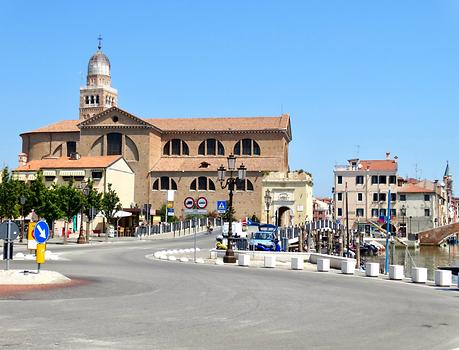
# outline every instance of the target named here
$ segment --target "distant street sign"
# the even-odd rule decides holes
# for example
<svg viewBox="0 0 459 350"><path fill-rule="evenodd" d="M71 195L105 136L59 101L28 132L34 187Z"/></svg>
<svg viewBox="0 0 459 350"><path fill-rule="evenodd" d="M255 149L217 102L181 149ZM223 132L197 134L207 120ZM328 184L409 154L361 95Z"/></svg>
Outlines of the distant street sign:
<svg viewBox="0 0 459 350"><path fill-rule="evenodd" d="M7 221L0 224L0 239L7 240L8 238L8 224L10 232L9 236L10 240L12 240L16 239L19 234L19 228L17 224L11 221L9 222Z"/></svg>
<svg viewBox="0 0 459 350"><path fill-rule="evenodd" d="M196 202L196 205L198 209L203 209L207 207L208 202L206 198L204 197L199 197Z"/></svg>
<svg viewBox="0 0 459 350"><path fill-rule="evenodd" d="M226 213L227 207L227 202L225 201L217 201L217 209L218 213L222 214Z"/></svg>
<svg viewBox="0 0 459 350"><path fill-rule="evenodd" d="M44 243L49 237L49 228L48 224L44 221L39 221L35 226L33 234L34 234L34 237L38 244L39 243Z"/></svg>
<svg viewBox="0 0 459 350"><path fill-rule="evenodd" d="M174 208L167 208L167 216L174 216Z"/></svg>
<svg viewBox="0 0 459 350"><path fill-rule="evenodd" d="M185 209L184 212L185 215L204 215L208 213L206 209Z"/></svg>
<svg viewBox="0 0 459 350"><path fill-rule="evenodd" d="M194 199L191 197L186 197L184 201L184 204L185 208L190 209L192 209L194 207L195 203Z"/></svg>

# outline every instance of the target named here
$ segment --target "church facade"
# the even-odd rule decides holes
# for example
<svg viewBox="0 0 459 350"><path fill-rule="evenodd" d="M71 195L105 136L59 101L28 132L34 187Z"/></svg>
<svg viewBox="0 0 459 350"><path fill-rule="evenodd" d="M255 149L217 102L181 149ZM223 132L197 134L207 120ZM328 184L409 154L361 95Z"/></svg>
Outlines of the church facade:
<svg viewBox="0 0 459 350"><path fill-rule="evenodd" d="M222 165L227 166L227 158L231 153L237 157L236 168L242 164L247 168L247 179L237 184L234 199L237 218L255 215L260 218L264 212L262 179L266 174L274 172L288 173L288 149L292 136L289 115L258 117L178 118L165 119L138 117L118 107L118 91L111 86L110 61L100 48L89 60L86 86L80 89L79 119L63 120L35 130L22 133L22 150L19 171L27 171L27 165L34 161L34 168L40 168L40 160L54 160L57 169L60 161L72 159L85 159L121 156L135 174L133 190L132 203L122 203L124 207L141 207L149 203L153 209L159 209L166 201L167 190L175 190L174 210L176 217L183 217L184 201L186 197L205 197L208 203L207 210L211 212L216 210L216 202L228 199L227 189L223 190L217 180L217 169ZM87 169L82 182L91 178L91 169Z"/></svg>

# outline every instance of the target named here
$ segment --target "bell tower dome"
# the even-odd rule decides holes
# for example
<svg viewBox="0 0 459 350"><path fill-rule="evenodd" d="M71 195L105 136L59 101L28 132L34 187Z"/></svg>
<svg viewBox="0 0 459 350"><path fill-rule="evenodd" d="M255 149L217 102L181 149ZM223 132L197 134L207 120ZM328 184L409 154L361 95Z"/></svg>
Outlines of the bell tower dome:
<svg viewBox="0 0 459 350"><path fill-rule="evenodd" d="M108 57L102 52L101 37L99 36L98 41L99 39L98 49L94 55L89 59L88 66L86 87L80 87L80 107L79 120L85 120L109 108L117 105L118 93L116 89L112 88L110 71L111 67Z"/></svg>

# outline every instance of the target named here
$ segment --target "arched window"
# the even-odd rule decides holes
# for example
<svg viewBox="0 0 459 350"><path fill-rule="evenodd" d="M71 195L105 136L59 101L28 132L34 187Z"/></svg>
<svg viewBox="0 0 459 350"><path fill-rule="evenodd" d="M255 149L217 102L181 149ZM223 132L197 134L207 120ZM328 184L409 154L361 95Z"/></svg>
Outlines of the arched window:
<svg viewBox="0 0 459 350"><path fill-rule="evenodd" d="M118 133L110 133L108 134L107 135L107 155L121 155L122 153L122 134Z"/></svg>
<svg viewBox="0 0 459 350"><path fill-rule="evenodd" d="M215 191L215 183L209 178L202 176L195 179L193 180L190 185L190 190L195 191L197 190L202 191Z"/></svg>
<svg viewBox="0 0 459 350"><path fill-rule="evenodd" d="M152 186L152 190L177 190L177 185L175 181L171 178L166 176L162 176L154 181Z"/></svg>
<svg viewBox="0 0 459 350"><path fill-rule="evenodd" d="M234 147L234 154L237 155L259 155L261 154L260 147L256 141L251 139L244 139L237 142Z"/></svg>
<svg viewBox="0 0 459 350"><path fill-rule="evenodd" d="M180 139L173 139L165 143L163 150L163 155L189 155L189 148L185 141L184 141Z"/></svg>
<svg viewBox="0 0 459 350"><path fill-rule="evenodd" d="M224 152L225 153L223 144L219 141L215 139L207 139L200 144L198 150L198 154L201 155L224 155Z"/></svg>
<svg viewBox="0 0 459 350"><path fill-rule="evenodd" d="M253 183L249 180L248 179L242 180L237 179L236 184L236 190L239 191L252 191L254 190Z"/></svg>

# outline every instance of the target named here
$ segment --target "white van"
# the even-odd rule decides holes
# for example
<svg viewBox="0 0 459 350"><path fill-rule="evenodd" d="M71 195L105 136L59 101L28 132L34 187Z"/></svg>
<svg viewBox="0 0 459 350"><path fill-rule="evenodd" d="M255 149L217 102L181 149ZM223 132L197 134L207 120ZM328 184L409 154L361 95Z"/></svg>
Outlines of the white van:
<svg viewBox="0 0 459 350"><path fill-rule="evenodd" d="M240 237L246 238L247 236L246 232L244 231L243 230L243 226L241 222L232 222L232 233L233 237L237 238ZM228 222L224 222L222 229L222 233L223 237L227 237L228 235L229 224Z"/></svg>

